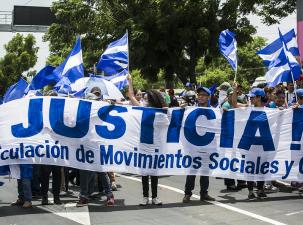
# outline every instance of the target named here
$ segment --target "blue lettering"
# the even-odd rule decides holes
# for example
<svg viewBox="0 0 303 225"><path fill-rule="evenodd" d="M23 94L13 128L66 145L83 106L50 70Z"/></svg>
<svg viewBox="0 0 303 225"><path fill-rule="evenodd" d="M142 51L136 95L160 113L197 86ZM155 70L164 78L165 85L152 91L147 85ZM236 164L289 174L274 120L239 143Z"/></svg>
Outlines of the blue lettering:
<svg viewBox="0 0 303 225"><path fill-rule="evenodd" d="M28 116L28 126L26 129L22 123L11 126L11 132L13 136L17 138L21 138L30 137L40 133L43 128L43 113L42 111L43 99L30 99L29 103Z"/></svg>
<svg viewBox="0 0 303 225"><path fill-rule="evenodd" d="M248 120L243 134L238 146L238 148L246 150L250 149L252 145L262 145L265 152L266 151L273 151L276 149L275 148L270 130L266 113L262 111L252 111ZM256 133L259 128L260 136L261 137L256 137Z"/></svg>
<svg viewBox="0 0 303 225"><path fill-rule="evenodd" d="M101 108L98 112L98 114L99 118L105 122L112 124L115 127L111 132L106 125L97 125L95 126L96 132L99 136L108 139L115 139L119 138L123 136L126 130L126 124L124 120L121 117L117 116L113 116L109 115L111 111L116 111L119 113L127 112L127 108L126 107L111 105L110 106L106 106Z"/></svg>

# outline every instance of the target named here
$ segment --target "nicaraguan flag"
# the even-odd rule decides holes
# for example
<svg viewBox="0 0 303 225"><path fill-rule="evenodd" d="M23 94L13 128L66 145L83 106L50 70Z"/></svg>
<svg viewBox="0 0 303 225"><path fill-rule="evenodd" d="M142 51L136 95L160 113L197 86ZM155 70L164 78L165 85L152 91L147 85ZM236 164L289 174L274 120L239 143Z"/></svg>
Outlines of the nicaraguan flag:
<svg viewBox="0 0 303 225"><path fill-rule="evenodd" d="M128 70L126 69L117 74L112 76L101 76L102 78L111 82L115 84L116 87L120 90L124 89L128 84L129 84L127 78L128 74Z"/></svg>
<svg viewBox="0 0 303 225"><path fill-rule="evenodd" d="M26 92L28 89L28 85L27 81L22 78L20 78L20 80L16 83L11 86L10 86L6 92L3 97L3 103L5 103L14 100L22 98L26 93Z"/></svg>
<svg viewBox="0 0 303 225"><path fill-rule="evenodd" d="M102 54L98 63L96 67L98 70L103 71L106 75L110 75L117 74L124 70L124 69L128 68L128 34L126 33L122 38L109 44L107 48L103 54Z"/></svg>
<svg viewBox="0 0 303 225"><path fill-rule="evenodd" d="M53 73L53 72L55 68L49 65L48 65L45 67L36 74L33 78L30 84L29 89L30 90L39 90L48 85L53 85L57 83L62 78L57 73Z"/></svg>
<svg viewBox="0 0 303 225"><path fill-rule="evenodd" d="M63 77L67 77L71 83L73 83L78 79L84 77L84 67L83 62L81 44L81 40L79 36L72 50L64 62L61 64L53 71L54 75L62 79Z"/></svg>
<svg viewBox="0 0 303 225"><path fill-rule="evenodd" d="M294 79L295 80L299 79L301 72L301 67L293 55L289 50L286 44L284 37L279 30L279 31L280 39L279 37L280 44L278 44L282 46L277 57L273 59L272 60L268 66L269 70L267 72L265 76L266 80L269 84L270 87L273 87L283 82L292 82L292 75Z"/></svg>
<svg viewBox="0 0 303 225"><path fill-rule="evenodd" d="M235 38L235 34L227 29L220 33L219 40L219 46L220 50L223 55L228 61L234 70L237 70L237 64L238 66L237 57L237 43Z"/></svg>
<svg viewBox="0 0 303 225"><path fill-rule="evenodd" d="M281 43L281 39L280 37L265 47L261 50L256 53L262 58L265 65L265 66L269 67L269 66L279 55L282 49L283 45L282 41ZM288 48L289 52L291 52L293 56L299 56L299 51L296 38L296 34L294 29L291 30L283 35L283 39L287 48Z"/></svg>

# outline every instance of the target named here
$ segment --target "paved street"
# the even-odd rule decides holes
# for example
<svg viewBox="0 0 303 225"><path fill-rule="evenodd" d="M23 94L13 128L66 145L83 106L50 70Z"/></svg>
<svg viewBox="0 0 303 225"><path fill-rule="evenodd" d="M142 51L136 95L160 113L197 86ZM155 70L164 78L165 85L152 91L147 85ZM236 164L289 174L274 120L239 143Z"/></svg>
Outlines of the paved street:
<svg viewBox="0 0 303 225"><path fill-rule="evenodd" d="M163 224L167 225L200 224L228 224L232 225L275 224L279 225L286 224L296 224L301 225L303 220L303 199L296 190L291 193L283 192L270 194L268 199L260 201L249 202L247 199L247 189L237 192L227 193L222 179L211 178L210 187L210 195L216 197L217 201L213 203L201 202L198 199L199 188L197 179L195 194L191 203L187 204L182 203L183 192L185 177L181 176L162 177L159 181L159 196L165 205L159 207L153 206L142 207L138 205L142 197L141 184L139 176L121 175L117 178L117 183L123 186L115 193L116 203L114 207L107 207L105 204L105 197L92 201L88 207L76 208L75 203L77 199L78 191L78 187L71 187L72 193L66 196L62 196L64 205L59 206L55 205L41 206L40 201L33 201L34 207L28 210L10 206L10 203L16 199L17 194L15 181L0 176L0 181L6 182L4 186L0 187L0 225L52 225L57 224L76 225L80 224L87 225L107 224L144 225Z"/></svg>

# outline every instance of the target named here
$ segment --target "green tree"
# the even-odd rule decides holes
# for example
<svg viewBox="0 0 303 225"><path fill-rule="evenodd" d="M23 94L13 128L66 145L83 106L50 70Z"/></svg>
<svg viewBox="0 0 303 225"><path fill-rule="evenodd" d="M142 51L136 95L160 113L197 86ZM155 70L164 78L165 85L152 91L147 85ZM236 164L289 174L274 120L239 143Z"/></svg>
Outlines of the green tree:
<svg viewBox="0 0 303 225"><path fill-rule="evenodd" d="M60 0L53 3L52 9L58 19L58 23L53 24L45 36L45 40L50 41L50 48L51 54L49 61L54 64L61 62L66 56L74 42L77 35L82 35L82 39L84 55L84 61L86 68L91 68L97 61L107 44L121 36L128 28L130 36L130 69L139 69L144 77L153 82L157 81L159 72L163 71L165 80L168 87L173 86L172 81L176 75L184 84L188 79L196 83L196 67L199 60L203 59L205 65L210 65L217 61L220 56L218 48L218 36L221 31L227 28L237 33L237 40L240 47L251 41L255 30L246 16L250 14L260 15L267 24L275 23L295 10L295 0L186 0L85 0Z"/></svg>
<svg viewBox="0 0 303 225"><path fill-rule="evenodd" d="M22 74L25 76L24 72L26 72L35 65L37 61L37 57L38 47L35 46L36 42L34 36L30 34L26 36L22 35L18 33L4 46L6 53L3 58L0 59L0 95L3 95L8 87L19 80Z"/></svg>

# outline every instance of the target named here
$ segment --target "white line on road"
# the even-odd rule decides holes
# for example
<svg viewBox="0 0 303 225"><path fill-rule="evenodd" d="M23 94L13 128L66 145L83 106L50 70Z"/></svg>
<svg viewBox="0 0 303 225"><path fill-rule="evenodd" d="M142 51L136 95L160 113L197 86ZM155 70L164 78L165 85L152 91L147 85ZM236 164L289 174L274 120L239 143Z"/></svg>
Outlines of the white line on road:
<svg viewBox="0 0 303 225"><path fill-rule="evenodd" d="M296 214L303 213L303 210L299 211L293 212L292 213L284 214L287 216L291 216Z"/></svg>
<svg viewBox="0 0 303 225"><path fill-rule="evenodd" d="M209 203L213 204L220 207L236 212L250 217L257 219L261 221L266 222L270 224L277 225L286 225L286 224L257 214L244 210L216 201L209 201ZM184 191L180 189L173 187L161 184L158 184L158 186L175 192L177 193L184 194ZM140 181L142 180L134 177L118 174L120 177L138 182L142 182ZM193 194L192 197L196 199L200 199L200 196Z"/></svg>

